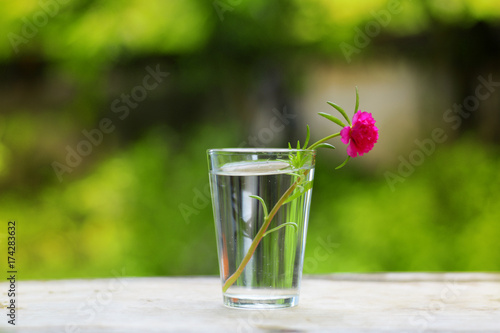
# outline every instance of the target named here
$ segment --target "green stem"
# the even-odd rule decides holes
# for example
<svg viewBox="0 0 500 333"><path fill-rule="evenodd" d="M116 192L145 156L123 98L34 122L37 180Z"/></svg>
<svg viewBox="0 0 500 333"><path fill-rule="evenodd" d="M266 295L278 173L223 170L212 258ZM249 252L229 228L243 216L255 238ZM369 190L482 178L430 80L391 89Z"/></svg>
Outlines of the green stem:
<svg viewBox="0 0 500 333"><path fill-rule="evenodd" d="M246 255L245 256L237 269L225 282L222 289L225 293L232 284L237 280L250 260L254 253L257 247L265 234L273 218L277 212L284 203L289 196L291 195L298 184L303 178L300 178L292 184L275 205L269 214L264 220L264 222L251 244ZM310 170L306 170L304 173L304 177L308 174Z"/></svg>
<svg viewBox="0 0 500 333"><path fill-rule="evenodd" d="M320 144L331 139L340 135L340 132L333 134L322 139L316 142L307 148L309 150L311 150L318 146Z"/></svg>

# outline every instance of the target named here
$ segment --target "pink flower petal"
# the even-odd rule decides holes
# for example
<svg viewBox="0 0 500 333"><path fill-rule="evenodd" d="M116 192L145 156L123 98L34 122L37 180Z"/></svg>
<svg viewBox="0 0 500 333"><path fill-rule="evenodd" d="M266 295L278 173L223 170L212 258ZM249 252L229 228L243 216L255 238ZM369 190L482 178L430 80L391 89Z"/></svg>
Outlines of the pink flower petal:
<svg viewBox="0 0 500 333"><path fill-rule="evenodd" d="M351 127L349 126L347 126L343 128L340 133L341 137L341 141L345 144L348 144L350 139L350 133Z"/></svg>
<svg viewBox="0 0 500 333"><path fill-rule="evenodd" d="M344 144L348 144L347 150L347 154L352 157L361 156L373 149L374 145L378 140L378 129L375 125L375 121L371 113L365 112L360 110L354 115L351 127L347 126L341 130L341 140Z"/></svg>

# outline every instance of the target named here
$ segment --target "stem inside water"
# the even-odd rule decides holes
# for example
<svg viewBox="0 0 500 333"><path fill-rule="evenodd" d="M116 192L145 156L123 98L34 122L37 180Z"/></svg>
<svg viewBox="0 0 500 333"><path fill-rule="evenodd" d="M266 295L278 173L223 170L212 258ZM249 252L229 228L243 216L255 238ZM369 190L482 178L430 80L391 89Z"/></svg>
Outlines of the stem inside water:
<svg viewBox="0 0 500 333"><path fill-rule="evenodd" d="M253 240L245 256L242 260L239 266L235 272L226 280L222 288L223 292L226 292L230 286L234 284L236 280L240 277L244 269L252 257L257 247L264 236L272 220L280 208L287 200L289 196L293 193L295 189L310 171L310 170L303 171L303 176L298 178L287 190L281 197L266 217L262 226Z"/></svg>

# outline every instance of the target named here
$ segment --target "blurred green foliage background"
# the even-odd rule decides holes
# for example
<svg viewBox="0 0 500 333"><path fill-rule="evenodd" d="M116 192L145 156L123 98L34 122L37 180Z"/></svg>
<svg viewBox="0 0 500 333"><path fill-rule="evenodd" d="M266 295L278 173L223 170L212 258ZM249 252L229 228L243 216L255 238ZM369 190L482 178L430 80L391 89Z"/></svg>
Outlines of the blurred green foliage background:
<svg viewBox="0 0 500 333"><path fill-rule="evenodd" d="M136 0L50 0L9 2L2 0L0 62L0 221L4 221L1 243L6 249L7 220L17 221L17 259L20 279L41 279L110 276L115 269L131 276L218 274L214 227L208 187L206 148L249 146L286 147L287 142L304 138L306 122L311 125L314 139L337 130L315 121L315 112L335 112L324 103L330 98L350 110L354 103L354 85L359 85L362 109L375 114L381 138L373 152L338 171L332 170L345 158L345 145L336 141L337 150L319 152L306 252L305 273L396 271L436 271L499 270L500 236L500 89L494 84L474 112L452 113L462 121L456 128L442 118L447 110L477 94L480 78L500 82L500 2L493 0L387 1L307 0L219 0L152 0L144 3ZM429 139L434 128L443 128L447 139L427 153L414 142ZM267 137L262 135L277 113L294 115L283 121L283 129ZM109 119L108 132L103 131L102 119ZM85 133L93 133L94 144Z"/></svg>

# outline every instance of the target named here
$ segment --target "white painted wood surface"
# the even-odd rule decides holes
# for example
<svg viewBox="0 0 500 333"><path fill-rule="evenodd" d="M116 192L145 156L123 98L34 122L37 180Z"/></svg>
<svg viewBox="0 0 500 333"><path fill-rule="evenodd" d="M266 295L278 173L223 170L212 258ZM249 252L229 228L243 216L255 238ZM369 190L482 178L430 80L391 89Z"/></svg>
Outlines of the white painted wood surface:
<svg viewBox="0 0 500 333"><path fill-rule="evenodd" d="M0 283L2 312L0 319L0 332L35 332L334 332L500 332L500 274L476 273L456 273L438 274L416 273L388 273L384 274L338 274L314 276L306 276L303 280L299 307L281 310L244 310L230 309L223 306L220 281L215 277L115 278L107 279L81 280L21 281L17 284L17 317L15 330L7 322L6 311L8 283Z"/></svg>

